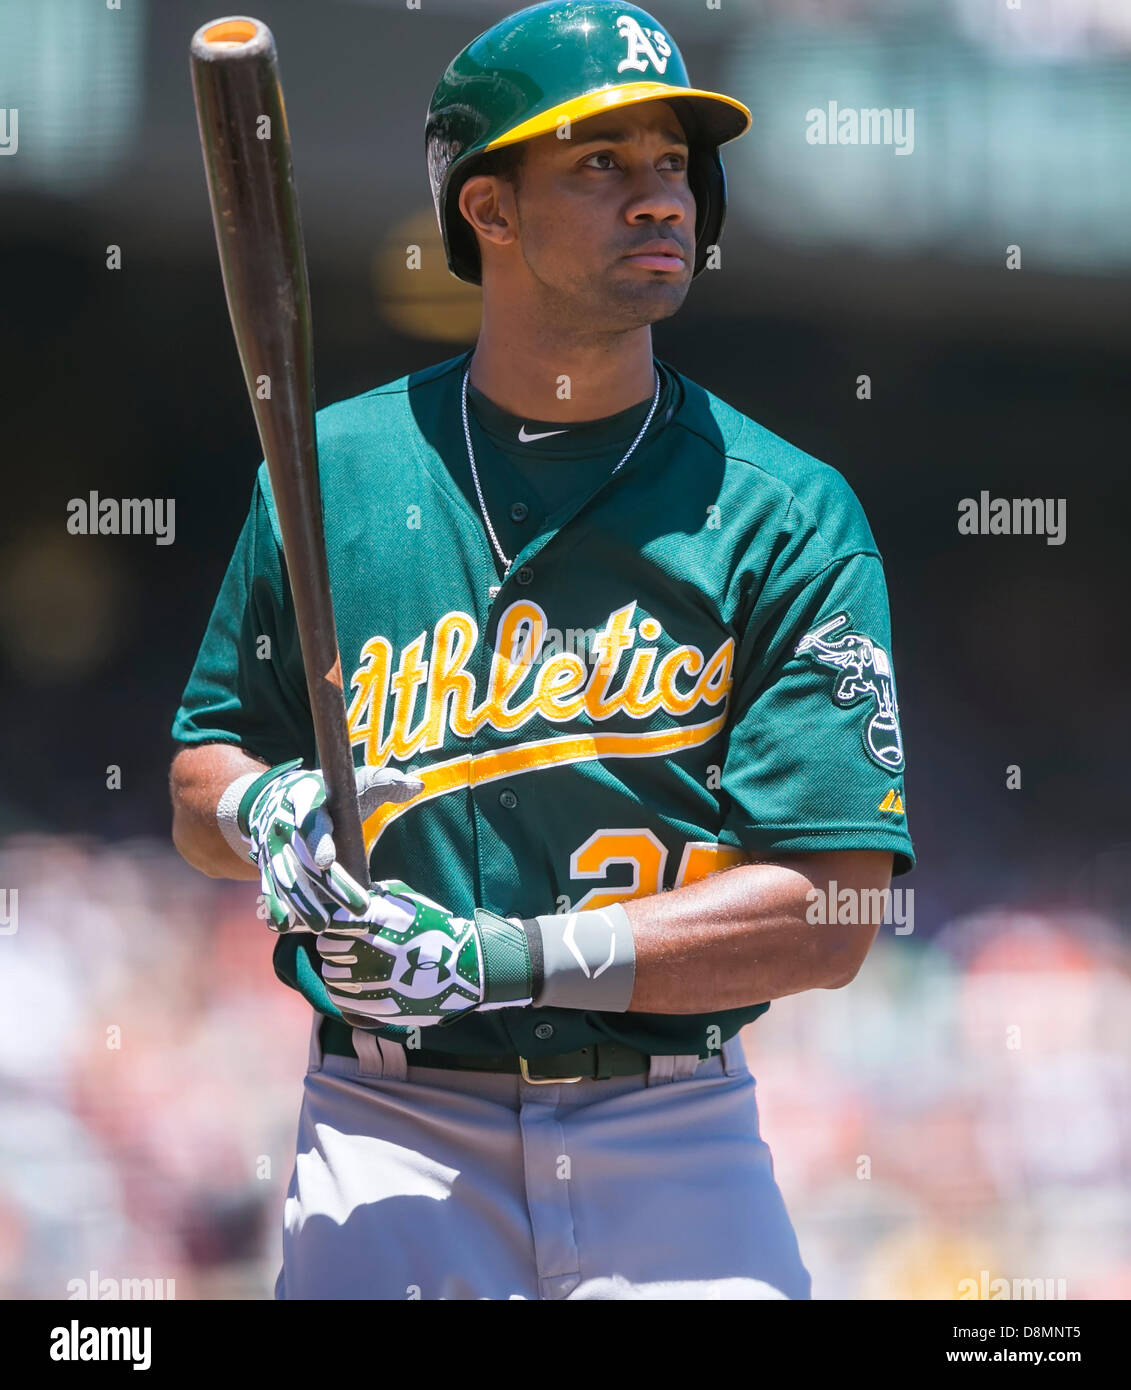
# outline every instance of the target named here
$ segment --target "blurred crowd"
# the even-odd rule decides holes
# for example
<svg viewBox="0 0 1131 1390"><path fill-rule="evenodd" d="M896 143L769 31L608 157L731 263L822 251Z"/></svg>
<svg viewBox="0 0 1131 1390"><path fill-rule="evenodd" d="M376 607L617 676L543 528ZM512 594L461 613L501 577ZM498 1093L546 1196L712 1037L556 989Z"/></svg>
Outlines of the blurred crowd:
<svg viewBox="0 0 1131 1390"><path fill-rule="evenodd" d="M777 1002L745 1035L747 1058L758 1083L761 1122L813 1281L815 1298L984 1299L997 1281L1039 1281L1047 1296L1086 1299L1131 1297L1131 1068L1131 966L1125 938L1100 917L1000 910L956 919L926 941L883 928L857 979L842 991L811 992Z"/></svg>
<svg viewBox="0 0 1131 1390"><path fill-rule="evenodd" d="M107 844L43 836L11 839L0 855L0 887L18 892L16 930L0 942L0 1297L67 1298L75 1281L153 1279L177 1298L266 1297L277 1269L278 1226L291 1163L307 1052L309 1010L301 999L275 981L270 962L271 937L256 916L255 885L211 881L187 867L171 848L148 840Z"/></svg>
<svg viewBox="0 0 1131 1390"><path fill-rule="evenodd" d="M744 1034L763 1126L818 1298L957 1298L966 1280L1049 1280L1070 1299L1131 1296L1131 1072L1131 974L1125 940L1099 917L999 911L954 921L927 941L884 927L864 968L849 988L782 999ZM310 1011L272 975L270 935L256 915L255 885L217 882L194 873L165 844L23 835L0 850L6 921L0 936L0 1298L68 1298L110 1280L147 1280L177 1299L271 1297L307 1053Z"/></svg>

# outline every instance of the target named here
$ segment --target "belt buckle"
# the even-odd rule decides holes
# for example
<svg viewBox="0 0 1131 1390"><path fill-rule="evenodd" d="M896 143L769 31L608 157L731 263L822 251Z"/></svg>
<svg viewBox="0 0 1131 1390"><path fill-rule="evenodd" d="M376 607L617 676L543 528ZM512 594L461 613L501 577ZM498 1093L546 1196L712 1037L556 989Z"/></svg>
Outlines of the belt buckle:
<svg viewBox="0 0 1131 1390"><path fill-rule="evenodd" d="M586 1078L580 1076L553 1078L536 1078L530 1075L526 1058L520 1055L518 1059L520 1066L520 1073L523 1079L532 1084L569 1084L579 1082Z"/></svg>

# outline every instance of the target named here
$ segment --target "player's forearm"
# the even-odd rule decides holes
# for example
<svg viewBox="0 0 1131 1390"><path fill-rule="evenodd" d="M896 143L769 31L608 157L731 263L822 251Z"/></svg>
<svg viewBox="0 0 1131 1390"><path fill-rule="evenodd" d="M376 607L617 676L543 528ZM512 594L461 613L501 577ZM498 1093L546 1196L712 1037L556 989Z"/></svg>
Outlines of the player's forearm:
<svg viewBox="0 0 1131 1390"><path fill-rule="evenodd" d="M877 925L816 925L810 922L813 889L826 894L833 879L838 891L885 890L890 882L892 855L878 852L846 852L797 857L778 864L750 864L718 873L687 887L622 903L632 927L636 964L630 1008L634 1012L685 1014L743 1007L815 988L836 988L853 979L876 933Z"/></svg>
<svg viewBox="0 0 1131 1390"><path fill-rule="evenodd" d="M249 773L262 773L265 765L238 747L221 743L183 749L174 758L170 774L170 787L173 810L173 839L175 846L188 863L210 877L233 879L256 879L259 871L245 856L239 855L220 830L216 810L224 792L235 780Z"/></svg>

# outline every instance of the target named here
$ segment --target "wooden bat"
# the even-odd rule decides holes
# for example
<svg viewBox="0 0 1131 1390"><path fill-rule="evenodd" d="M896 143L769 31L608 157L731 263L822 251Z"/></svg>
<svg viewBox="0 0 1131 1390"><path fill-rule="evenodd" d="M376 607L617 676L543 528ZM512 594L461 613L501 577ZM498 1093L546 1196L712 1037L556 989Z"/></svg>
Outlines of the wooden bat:
<svg viewBox="0 0 1131 1390"><path fill-rule="evenodd" d="M316 441L311 320L307 269L283 98L272 31L259 20L236 15L201 26L191 41L191 69L200 137L227 303L276 505L301 646L318 755L325 782L338 860L364 887L370 884L349 739L325 544Z"/></svg>

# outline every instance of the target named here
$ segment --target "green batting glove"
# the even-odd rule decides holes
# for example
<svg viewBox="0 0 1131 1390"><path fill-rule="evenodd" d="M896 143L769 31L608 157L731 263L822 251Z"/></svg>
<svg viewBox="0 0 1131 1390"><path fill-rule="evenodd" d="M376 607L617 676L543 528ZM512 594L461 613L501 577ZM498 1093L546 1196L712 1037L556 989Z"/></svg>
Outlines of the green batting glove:
<svg viewBox="0 0 1131 1390"><path fill-rule="evenodd" d="M517 918L508 919L479 907L470 919L460 918L398 880L385 880L373 886L363 915L336 909L330 926L319 934L317 945L322 960L321 973L331 999L351 1025L370 1028L387 1023L408 1026L430 1026L452 1021L473 1009L488 1010L529 1005L534 994L531 955L526 930Z"/></svg>
<svg viewBox="0 0 1131 1390"><path fill-rule="evenodd" d="M250 845L249 857L259 868L262 891L267 905L269 927L283 933L300 923L317 932L328 926L335 907L360 915L369 905L368 885L359 884L336 859L332 821L325 805L326 787L320 770L304 770L297 759L273 768L250 784L241 799L237 815L238 828ZM366 765L356 771L359 805L363 821L380 802L409 800L423 789L423 782L389 768L380 769Z"/></svg>

